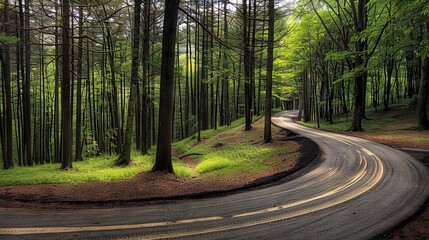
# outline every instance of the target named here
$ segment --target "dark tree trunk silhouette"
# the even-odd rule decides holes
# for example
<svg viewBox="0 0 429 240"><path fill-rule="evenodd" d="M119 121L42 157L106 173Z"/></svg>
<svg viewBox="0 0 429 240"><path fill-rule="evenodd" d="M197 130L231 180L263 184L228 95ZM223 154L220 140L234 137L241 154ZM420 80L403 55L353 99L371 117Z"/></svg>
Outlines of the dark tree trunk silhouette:
<svg viewBox="0 0 429 240"><path fill-rule="evenodd" d="M162 49L161 74L160 93L161 91L159 110L158 135L157 149L155 163L151 171L157 171L174 172L172 162L171 146L172 140L173 105L174 85L174 70L175 48L179 1L177 0L166 0L165 6L163 34Z"/></svg>
<svg viewBox="0 0 429 240"><path fill-rule="evenodd" d="M251 113L252 105L251 78L251 70L252 72L250 53L250 41L249 37L250 37L249 25L247 10L247 0L243 0L243 8L242 12L243 24L243 49L244 71L244 84L245 106L244 110L245 114L245 126L244 130L247 131L251 130L252 126L251 125L252 118Z"/></svg>
<svg viewBox="0 0 429 240"><path fill-rule="evenodd" d="M5 102L4 111L4 132L3 130L4 139L2 147L3 153L3 168L6 169L12 168L14 166L12 150L12 107L11 100L12 102L11 93L11 61L10 46L7 42L4 46L4 60L2 56L2 60L3 84ZM8 0L3 1L4 15L4 29L6 36L10 36L10 16L9 5Z"/></svg>
<svg viewBox="0 0 429 240"><path fill-rule="evenodd" d="M131 161L130 159L132 142L133 128L133 123L135 115L137 98L138 77L139 59L139 40L140 20L141 6L142 0L135 0L134 13L134 24L132 52L132 59L131 80L129 100L127 119L126 122L125 139L119 158L115 161L115 165L128 165Z"/></svg>
<svg viewBox="0 0 429 240"><path fill-rule="evenodd" d="M72 142L71 101L71 72L70 49L70 0L63 0L62 5L63 26L62 37L62 81L61 88L62 86L61 99L61 135L62 151L61 158L62 162L61 169L68 169L72 168L72 161L71 156L72 146Z"/></svg>
<svg viewBox="0 0 429 240"><path fill-rule="evenodd" d="M33 160L31 152L31 142L32 136L31 131L31 112L30 85L31 63L31 59L30 28L30 0L25 2L24 9L25 9L24 20L24 35L25 57L25 76L23 82L23 150L24 160L27 166L33 166Z"/></svg>
<svg viewBox="0 0 429 240"><path fill-rule="evenodd" d="M429 129L429 123L428 116L426 108L427 108L427 100L429 88L429 57L427 56L423 59L422 70L422 75L420 83L420 87L418 97L418 104L417 108L418 114L418 125L419 129L424 130L425 130ZM426 21L426 37L428 40L429 36L429 21Z"/></svg>
<svg viewBox="0 0 429 240"><path fill-rule="evenodd" d="M77 58L77 81L76 90L77 94L76 101L76 117L75 140L75 161L79 161L83 160L82 155L82 148L81 144L82 140L81 137L82 115L82 85L83 71L82 69L83 61L83 8L80 4L79 9L79 23L78 21L79 27L78 51Z"/></svg>
<svg viewBox="0 0 429 240"><path fill-rule="evenodd" d="M149 74L150 40L150 0L144 0L143 19L144 23L143 25L143 29L142 50L143 54L142 59L143 77L142 98L142 127L142 142L141 153L146 154L149 149L151 145L150 136L150 110L149 87Z"/></svg>
<svg viewBox="0 0 429 240"><path fill-rule="evenodd" d="M264 133L264 137L263 142L267 143L272 141L271 130L271 120L272 98L272 83L273 63L273 59L274 37L274 0L268 0L268 18L269 16L268 25L268 32L267 67L266 83L265 110L265 116Z"/></svg>

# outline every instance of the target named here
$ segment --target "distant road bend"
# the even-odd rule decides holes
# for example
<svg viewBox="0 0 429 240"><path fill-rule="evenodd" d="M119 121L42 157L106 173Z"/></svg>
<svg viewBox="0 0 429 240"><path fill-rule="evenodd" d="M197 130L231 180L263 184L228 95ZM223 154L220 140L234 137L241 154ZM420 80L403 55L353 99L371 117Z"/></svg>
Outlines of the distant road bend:
<svg viewBox="0 0 429 240"><path fill-rule="evenodd" d="M274 116L273 123L314 140L321 148L324 154L319 164L311 164L291 177L289 181L270 187L216 198L138 207L106 209L70 210L46 210L0 209L0 239L73 239L86 238L158 239L173 238L196 239L358 239L368 239L388 230L414 213L424 202L429 195L428 168L407 154L380 144L357 138L312 129L301 126L292 121L293 112L282 112Z"/></svg>

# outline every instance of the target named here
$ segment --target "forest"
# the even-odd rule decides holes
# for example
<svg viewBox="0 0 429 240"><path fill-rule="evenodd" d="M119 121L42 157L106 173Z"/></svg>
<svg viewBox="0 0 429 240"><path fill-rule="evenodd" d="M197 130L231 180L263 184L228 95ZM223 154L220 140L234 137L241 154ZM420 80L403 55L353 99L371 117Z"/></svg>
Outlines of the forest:
<svg viewBox="0 0 429 240"><path fill-rule="evenodd" d="M350 131L364 131L365 109L370 106L377 111L388 111L391 104L408 98L417 109L416 129L428 130L427 101L429 89L429 6L425 0L305 0L296 1L252 0L186 0L180 1L122 0L25 0L5 0L0 2L0 66L1 76L0 134L3 169L61 162L61 169L71 169L74 162L93 156L116 155L114 165L129 165L131 151L147 154L150 149L156 148L156 158L152 170L173 172L171 161L171 143L192 136L199 140L201 131L226 126L238 118L245 118L244 131L252 129L252 116L265 115L265 133L262 141L271 142L271 109L298 109L301 121L334 122L336 115L350 113Z"/></svg>

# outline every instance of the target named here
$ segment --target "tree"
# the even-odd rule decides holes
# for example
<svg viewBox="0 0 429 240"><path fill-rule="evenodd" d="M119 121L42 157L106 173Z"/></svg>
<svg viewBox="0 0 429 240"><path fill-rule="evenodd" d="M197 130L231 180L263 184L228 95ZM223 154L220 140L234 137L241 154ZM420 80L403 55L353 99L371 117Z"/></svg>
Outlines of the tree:
<svg viewBox="0 0 429 240"><path fill-rule="evenodd" d="M166 0L165 4L163 32L161 70L160 95L159 111L158 134L158 139L155 163L151 171L163 171L173 173L172 158L171 150L172 136L173 110L174 80L174 70L175 48L176 35L179 5L179 1L175 0Z"/></svg>
<svg viewBox="0 0 429 240"><path fill-rule="evenodd" d="M3 85L5 97L5 106L4 121L1 123L4 123L4 140L1 142L4 143L2 147L3 153L3 168L6 169L12 168L14 166L12 150L12 107L11 100L12 102L11 93L11 63L10 44L6 41L2 43L4 51L4 60L1 55ZM4 30L7 38L10 34L10 18L9 5L8 0L3 0L4 16Z"/></svg>
<svg viewBox="0 0 429 240"><path fill-rule="evenodd" d="M78 49L77 62L77 74L78 76L76 89L77 93L76 106L76 125L75 132L76 130L75 137L75 161L81 161L82 159L81 133L82 119L82 89L83 69L82 64L83 66L83 7L80 3L79 8L79 17L78 21L79 29Z"/></svg>
<svg viewBox="0 0 429 240"><path fill-rule="evenodd" d="M264 142L267 143L272 141L271 130L271 120L272 98L272 87L273 65L273 59L274 37L274 21L275 23L274 14L274 0L269 0L268 5L268 18L269 16L268 25L268 32L267 67L266 86L265 113L264 136Z"/></svg>
<svg viewBox="0 0 429 240"><path fill-rule="evenodd" d="M252 66L250 47L250 24L248 19L249 17L247 11L248 11L247 6L247 0L243 0L243 8L242 12L243 24L243 46L242 44L243 49L244 71L244 79L245 111L245 126L244 130L247 131L251 130L252 126L251 125L252 118L251 114L252 104L252 98L251 93L252 95L251 86Z"/></svg>
<svg viewBox="0 0 429 240"><path fill-rule="evenodd" d="M31 62L31 50L30 27L30 0L26 1L24 6L25 10L24 19L24 30L23 39L25 50L25 54L23 53L21 54L25 55L25 76L23 80L23 94L22 92L23 98L23 152L25 164L28 166L33 166L33 160L31 150L31 139L32 134L31 125L31 111L32 113L31 104L30 88Z"/></svg>
<svg viewBox="0 0 429 240"><path fill-rule="evenodd" d="M61 97L61 130L62 156L61 160L62 162L61 169L68 169L72 168L72 124L71 117L72 119L71 104L71 65L70 52L71 48L70 41L70 0L63 0L62 5L62 13L63 19L62 40L62 79L61 90L62 88Z"/></svg>
<svg viewBox="0 0 429 240"><path fill-rule="evenodd" d="M135 0L134 13L133 39L132 52L132 61L131 78L130 93L129 98L127 119L126 126L124 143L119 158L115 161L115 165L127 165L130 163L131 147L132 143L133 127L133 122L136 109L138 80L139 78L138 70L139 66L139 45L140 17L142 0Z"/></svg>

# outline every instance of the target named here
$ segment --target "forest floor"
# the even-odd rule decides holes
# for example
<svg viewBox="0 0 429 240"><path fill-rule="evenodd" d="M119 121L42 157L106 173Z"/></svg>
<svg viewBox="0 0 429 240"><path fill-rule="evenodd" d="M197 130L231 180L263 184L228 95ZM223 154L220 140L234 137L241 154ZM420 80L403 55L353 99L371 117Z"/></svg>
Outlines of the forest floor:
<svg viewBox="0 0 429 240"><path fill-rule="evenodd" d="M176 201L192 198L199 198L210 197L261 187L280 179L303 167L308 163L316 159L320 152L316 144L310 140L281 129L273 127L273 142L268 144L262 143L264 118L254 121L252 131L243 132L243 126L237 127L201 141L186 152L181 152L179 148L174 149L173 153L176 158L182 158L183 163L190 167L193 172L192 177L181 177L171 174L144 172L131 179L119 181L82 183L78 184L46 184L15 186L0 186L0 207L49 208L88 208L142 205L155 202ZM236 145L248 145L265 150L269 148L274 149L267 153L265 158L252 160L265 163L256 169L236 171L226 169L205 173L197 173L196 168L198 163L202 161L201 156L195 155L184 157L197 149L210 149L207 151L222 151L221 148L232 147Z"/></svg>
<svg viewBox="0 0 429 240"><path fill-rule="evenodd" d="M110 182L100 182L77 184L52 184L17 186L0 186L0 207L51 208L90 208L120 206L131 206L142 205L155 202L160 203L167 201L180 201L192 198L200 198L218 196L232 192L242 191L263 186L284 177L301 168L311 161L317 158L319 151L314 142L284 130L273 128L274 140L270 145L278 147L281 153L272 154L271 167L249 174L244 172L241 174L219 175L215 173L205 174L195 174L195 169L199 161L196 155L183 158L184 163L193 169L193 177L179 177L172 174L142 173L129 180ZM364 125L366 132L354 133L336 130L337 126L322 123L322 128L329 130L370 140L391 146L395 148L416 148L429 150L429 131L418 131L414 129L416 121L415 116L415 108L403 105L393 106L390 111L368 112ZM429 201L413 216L391 231L382 235L377 239L429 239ZM253 124L253 129L249 132L244 133L241 126L202 141L197 144L208 144L215 148L221 147L225 144L244 143L260 146L265 146L261 141L263 133L263 117ZM415 156L424 163L429 164L429 156L425 155ZM182 157L187 154L177 149L173 151L176 158ZM349 124L337 119L337 124L346 126ZM227 135L227 142L223 140Z"/></svg>
<svg viewBox="0 0 429 240"><path fill-rule="evenodd" d="M429 130L423 131L416 130L417 118L416 106L410 105L407 101L398 104L392 105L389 111L382 111L384 110L375 111L371 108L367 113L367 120L363 121L364 132L350 132L345 130L350 124L350 116L341 115L334 120L334 124L330 124L325 122L321 123L321 128L339 133L366 139L400 149L406 148L429 150ZM429 239L429 201L428 199L418 212L390 232L381 235L378 239ZM417 154L413 152L407 152L428 166L429 166L429 152L422 152ZM316 127L316 123L304 124ZM337 129L344 129L340 131Z"/></svg>

